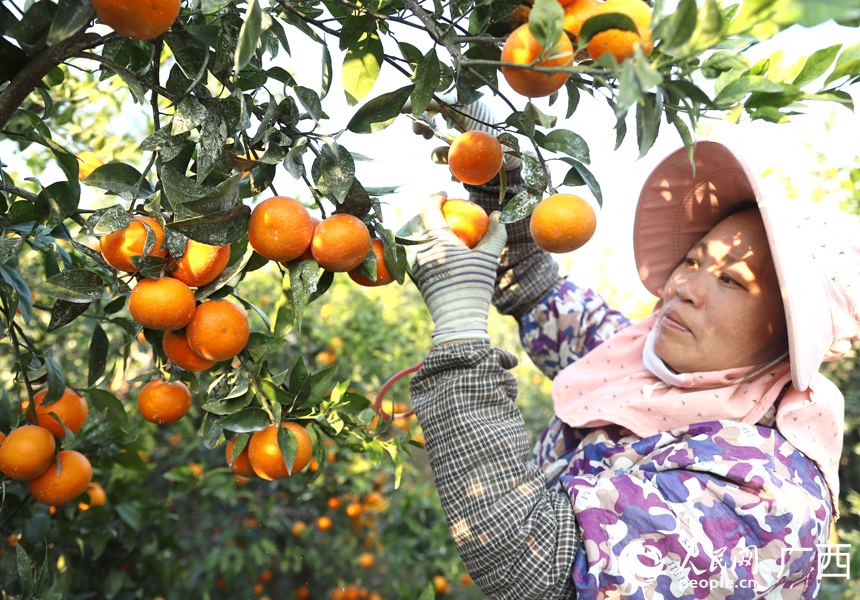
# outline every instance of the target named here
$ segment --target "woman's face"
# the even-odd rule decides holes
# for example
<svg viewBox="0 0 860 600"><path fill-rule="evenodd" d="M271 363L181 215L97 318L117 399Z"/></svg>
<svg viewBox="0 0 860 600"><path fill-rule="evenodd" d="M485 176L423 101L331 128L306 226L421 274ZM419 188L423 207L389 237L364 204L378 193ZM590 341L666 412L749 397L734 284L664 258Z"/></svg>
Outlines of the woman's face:
<svg viewBox="0 0 860 600"><path fill-rule="evenodd" d="M655 352L671 369L679 373L715 371L758 364L760 357L756 356L762 348L785 330L785 318L778 283L760 214L754 209L740 212L725 218L689 250L684 261L674 270L665 286L657 336L655 342Z"/></svg>

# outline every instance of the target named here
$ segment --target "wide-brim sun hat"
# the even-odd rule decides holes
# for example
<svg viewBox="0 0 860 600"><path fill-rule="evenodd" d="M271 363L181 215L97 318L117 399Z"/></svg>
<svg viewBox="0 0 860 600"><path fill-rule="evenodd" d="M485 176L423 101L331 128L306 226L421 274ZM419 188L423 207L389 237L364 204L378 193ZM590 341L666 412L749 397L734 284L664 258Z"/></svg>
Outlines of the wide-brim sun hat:
<svg viewBox="0 0 860 600"><path fill-rule="evenodd" d="M720 142L700 140L694 146L695 173L685 149L681 148L668 156L649 175L640 194L634 221L634 252L640 278L647 289L660 298L668 278L690 249L737 205L755 200L761 213L781 291L786 318L793 386L800 391L806 390L823 361L834 360L844 355L860 334L860 321L857 310L860 305L860 223L856 216L822 204L771 195L765 199L756 177L737 152Z"/></svg>

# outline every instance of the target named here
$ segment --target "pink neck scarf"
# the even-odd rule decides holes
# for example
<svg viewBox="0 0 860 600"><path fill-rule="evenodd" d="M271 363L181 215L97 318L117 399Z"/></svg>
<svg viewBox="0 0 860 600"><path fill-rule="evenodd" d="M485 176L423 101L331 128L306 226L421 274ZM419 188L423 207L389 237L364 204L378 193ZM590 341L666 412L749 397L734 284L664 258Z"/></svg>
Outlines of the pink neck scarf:
<svg viewBox="0 0 860 600"><path fill-rule="evenodd" d="M651 352L645 352L648 334L657 327L657 311L651 316L621 331L577 361L563 369L554 379L552 393L557 418L573 427L597 427L612 424L621 425L642 438L689 424L717 420L730 420L755 425L782 394L776 413L776 427L785 438L819 467L832 496L834 516L838 516L838 468L841 455L844 411L844 398L837 388L821 374L816 374L807 390L799 393L791 385L791 370L787 360L752 378L745 378L750 369L746 367L710 372L674 374Z"/></svg>

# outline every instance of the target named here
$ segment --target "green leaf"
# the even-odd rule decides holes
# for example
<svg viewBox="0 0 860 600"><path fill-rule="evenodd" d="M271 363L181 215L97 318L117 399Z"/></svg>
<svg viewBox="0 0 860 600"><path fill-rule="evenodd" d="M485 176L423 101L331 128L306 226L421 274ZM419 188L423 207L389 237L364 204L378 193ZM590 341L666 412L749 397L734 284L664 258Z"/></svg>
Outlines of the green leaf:
<svg viewBox="0 0 860 600"><path fill-rule="evenodd" d="M68 269L51 277L33 289L35 293L75 303L89 303L101 297L105 288L104 284L99 276L91 271L80 269Z"/></svg>
<svg viewBox="0 0 860 600"><path fill-rule="evenodd" d="M589 148L585 140L577 134L571 131L560 129L555 129L544 137L541 143L541 147L554 152L562 152L586 164L590 162Z"/></svg>
<svg viewBox="0 0 860 600"><path fill-rule="evenodd" d="M247 238L240 241L245 245L231 246L231 261L235 255L237 258L233 264L229 264L214 281L198 289L195 294L195 298L200 300L211 295L223 287L244 269L254 254L253 247L247 242Z"/></svg>
<svg viewBox="0 0 860 600"><path fill-rule="evenodd" d="M319 154L313 162L311 171L313 179L320 192L340 203L344 201L353 183L355 171L354 160L345 147L339 145L333 139L328 143L321 145Z"/></svg>
<svg viewBox="0 0 860 600"><path fill-rule="evenodd" d="M294 433L285 427L280 426L278 430L277 441L280 452L287 468L288 474L292 475L292 471L295 461L298 449L298 440Z"/></svg>
<svg viewBox="0 0 860 600"><path fill-rule="evenodd" d="M5 58L0 63L0 83L11 81L14 77L29 61L29 56L22 50L4 38L0 36L0 53Z"/></svg>
<svg viewBox="0 0 860 600"><path fill-rule="evenodd" d="M599 184L590 171L580 162L570 158L562 158L561 160L575 168L579 174L585 181L590 191L600 206L602 207L602 193Z"/></svg>
<svg viewBox="0 0 860 600"><path fill-rule="evenodd" d="M85 394L94 408L102 414L107 416L108 420L124 432L128 432L130 426L128 416L122 403L118 398L108 391L94 388L87 389Z"/></svg>
<svg viewBox="0 0 860 600"><path fill-rule="evenodd" d="M579 46L582 47L596 34L607 30L614 29L639 33L634 21L627 15L620 13L605 13L593 16L585 20L577 37Z"/></svg>
<svg viewBox="0 0 860 600"><path fill-rule="evenodd" d="M723 50L719 50L707 58L702 64L701 69L703 75L709 78L715 78L721 73L726 71L737 70L743 71L750 68L750 63L743 55Z"/></svg>
<svg viewBox="0 0 860 600"><path fill-rule="evenodd" d="M398 42L398 47L403 57L409 64L411 68L414 72L423 57L423 55L419 49L409 43L403 42Z"/></svg>
<svg viewBox="0 0 860 600"><path fill-rule="evenodd" d="M661 94L647 93L637 105L636 115L637 137L640 152L638 158L642 158L648 151L652 147L658 136L663 108L662 98Z"/></svg>
<svg viewBox="0 0 860 600"><path fill-rule="evenodd" d="M92 387L104 373L106 365L108 353L110 349L110 345L107 336L101 326L96 323L94 330L89 349L88 380L88 386Z"/></svg>
<svg viewBox="0 0 860 600"><path fill-rule="evenodd" d="M249 433L265 429L269 424L269 418L267 414L263 409L256 407L250 407L241 410L224 418L219 422L219 426L225 430L237 433Z"/></svg>
<svg viewBox="0 0 860 600"><path fill-rule="evenodd" d="M397 244L393 232L381 226L377 228L377 233L380 237L383 243L384 251L384 260L389 272L399 284L403 284L405 280L405 276L408 262L406 252L402 245Z"/></svg>
<svg viewBox="0 0 860 600"><path fill-rule="evenodd" d="M435 592L434 584L431 582L423 591L420 596L418 600L435 600L436 597Z"/></svg>
<svg viewBox="0 0 860 600"><path fill-rule="evenodd" d="M236 48L234 66L234 72L238 77L238 73L246 66L253 56L260 39L260 35L262 22L262 12L258 0L249 0L244 22L240 30Z"/></svg>
<svg viewBox="0 0 860 600"><path fill-rule="evenodd" d="M251 207L243 205L229 210L204 216L187 219L166 224L166 229L174 230L200 243L218 246L227 245L241 238L247 234L247 228L251 213Z"/></svg>
<svg viewBox="0 0 860 600"><path fill-rule="evenodd" d="M667 54L673 55L673 50L683 46L691 37L696 27L698 7L695 0L681 0L673 13L659 23L654 33L654 39L661 39L660 50Z"/></svg>
<svg viewBox="0 0 860 600"><path fill-rule="evenodd" d="M558 0L535 0L533 7L529 14L528 26L532 35L541 47L552 52L561 39L564 32L563 26L564 16L564 10Z"/></svg>
<svg viewBox="0 0 860 600"><path fill-rule="evenodd" d="M48 356L44 360L47 378L48 391L41 403L42 406L47 406L52 404L61 398L65 391L66 385L64 376L60 367L53 357Z"/></svg>
<svg viewBox="0 0 860 600"><path fill-rule="evenodd" d="M62 300L57 300L52 308L51 317L50 322L46 331L49 333L71 322L86 311L91 303L75 303Z"/></svg>
<svg viewBox="0 0 860 600"><path fill-rule="evenodd" d="M297 329L301 329L304 307L307 303L308 297L312 294L315 289L319 274L319 265L314 260L290 261L288 271L290 286L290 296L292 301L294 317L294 322Z"/></svg>
<svg viewBox="0 0 860 600"><path fill-rule="evenodd" d="M542 192L535 190L526 188L514 196L503 209L499 218L499 222L504 224L513 223L529 217L542 198Z"/></svg>
<svg viewBox="0 0 860 600"><path fill-rule="evenodd" d="M551 128L555 127L557 121L557 117L545 114L538 109L536 105L529 101L524 109L524 113L527 118L534 123L546 128Z"/></svg>
<svg viewBox="0 0 860 600"><path fill-rule="evenodd" d="M705 0L698 12L695 30L686 44L674 52L678 56L687 56L696 54L711 47L718 42L723 39L722 28L723 23L720 9L715 0Z"/></svg>
<svg viewBox="0 0 860 600"><path fill-rule="evenodd" d="M568 104L565 118L568 119L573 115L578 105L580 97L580 93L579 89L572 80L569 79L565 84L568 94Z"/></svg>
<svg viewBox="0 0 860 600"><path fill-rule="evenodd" d="M222 100L209 112L203 122L197 146L197 183L202 184L224 152L226 140L234 133L231 122L238 118L237 103L226 100Z"/></svg>
<svg viewBox="0 0 860 600"><path fill-rule="evenodd" d="M522 156L522 164L521 166L523 179L527 186L533 190L542 191L547 187L547 175L543 168L537 160L529 155Z"/></svg>
<svg viewBox="0 0 860 600"><path fill-rule="evenodd" d="M142 524L143 516L138 508L129 504L120 504L115 507L115 509L118 515L123 522L135 531L139 530Z"/></svg>
<svg viewBox="0 0 860 600"><path fill-rule="evenodd" d="M217 415L228 415L233 414L247 407L253 399L253 395L244 393L236 396L232 396L208 402L201 406L204 410Z"/></svg>
<svg viewBox="0 0 860 600"><path fill-rule="evenodd" d="M416 70L413 78L415 85L411 95L412 106L414 115L420 115L424 113L437 89L439 82L440 69L438 57L435 48L431 48L423 57Z"/></svg>
<svg viewBox="0 0 860 600"><path fill-rule="evenodd" d="M396 119L413 89L412 84L394 91L386 93L371 100L358 109L347 125L347 129L355 133L372 133L385 129Z"/></svg>
<svg viewBox="0 0 860 600"><path fill-rule="evenodd" d="M93 8L92 3L88 0L59 0L59 4L50 28L46 42L48 46L54 45L66 39L75 33L89 22L93 14Z"/></svg>
<svg viewBox="0 0 860 600"><path fill-rule="evenodd" d="M103 236L113 232L125 229L131 224L131 216L126 208L116 205L99 214L92 224L88 223L91 228L92 233L97 236Z"/></svg>
<svg viewBox="0 0 860 600"><path fill-rule="evenodd" d="M860 42L845 49L837 59L834 69L825 81L825 87L832 82L846 76L852 76L860 74Z"/></svg>
<svg viewBox="0 0 860 600"><path fill-rule="evenodd" d="M375 34L365 34L360 40L349 47L345 57L342 69L342 83L348 104L354 106L368 94L378 78L383 60L383 47L379 37Z"/></svg>
<svg viewBox="0 0 860 600"><path fill-rule="evenodd" d="M332 58L327 46L322 46L322 57L323 61L322 70L322 81L320 98L324 100L330 90L333 78L333 73Z"/></svg>
<svg viewBox="0 0 860 600"><path fill-rule="evenodd" d="M34 216L37 222L44 224L49 229L59 226L64 220L72 215L77 209L80 196L80 190L78 185L73 186L66 181L61 181L52 184L42 190L37 196L34 208Z"/></svg>
<svg viewBox="0 0 860 600"><path fill-rule="evenodd" d="M307 378L297 393L296 400L300 409L304 409L312 407L321 402L330 386L337 365L333 365L313 374Z"/></svg>
<svg viewBox="0 0 860 600"><path fill-rule="evenodd" d="M133 166L123 163L108 163L97 168L83 180L84 184L109 192L117 194L126 199L131 199L137 189L137 197L148 198L155 192L145 178L141 181L141 173ZM139 190L137 187L140 181Z"/></svg>
<svg viewBox="0 0 860 600"><path fill-rule="evenodd" d="M813 81L825 73L833 62L842 46L840 43L826 48L818 50L808 57L801 70L797 75L790 83L797 87L802 87Z"/></svg>
<svg viewBox="0 0 860 600"><path fill-rule="evenodd" d="M313 119L315 124L319 121L322 115L322 109L319 96L311 89L300 86L296 86L294 90L301 104Z"/></svg>
<svg viewBox="0 0 860 600"><path fill-rule="evenodd" d="M715 104L722 107L727 107L742 100L750 93L779 93L785 91L790 90L791 86L774 82L762 76L742 76L725 86L714 99Z"/></svg>
<svg viewBox="0 0 860 600"><path fill-rule="evenodd" d="M29 5L20 21L5 31L3 35L16 39L23 50L31 55L39 51L45 46L46 36L56 12L56 4L47 0L41 0Z"/></svg>
<svg viewBox="0 0 860 600"><path fill-rule="evenodd" d="M20 543L16 545L16 556L17 568L19 579L19 584L25 597L30 597L33 591L35 580L34 572L30 565L30 559Z"/></svg>
<svg viewBox="0 0 860 600"><path fill-rule="evenodd" d="M237 174L213 187L198 186L190 179L175 171L169 170L163 170L161 179L164 191L175 210L181 205L193 212L200 214L210 214L214 212L221 212L235 207L239 197L239 187L242 174Z"/></svg>
<svg viewBox="0 0 860 600"><path fill-rule="evenodd" d="M189 95L182 99L175 109L171 129L171 134L177 135L191 131L201 124L207 116L207 109L193 96Z"/></svg>

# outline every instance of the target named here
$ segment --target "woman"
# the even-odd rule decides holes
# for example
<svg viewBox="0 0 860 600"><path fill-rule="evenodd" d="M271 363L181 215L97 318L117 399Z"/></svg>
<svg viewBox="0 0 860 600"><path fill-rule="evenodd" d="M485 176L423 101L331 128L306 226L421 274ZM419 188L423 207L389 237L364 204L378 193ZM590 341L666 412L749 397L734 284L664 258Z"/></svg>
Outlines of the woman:
<svg viewBox="0 0 860 600"><path fill-rule="evenodd" d="M695 148L695 173L683 149L666 158L647 179L637 206L634 242L640 278L659 299L652 315L636 325L608 307L598 295L559 277L553 260L531 242L526 221L509 225L507 234L494 213L486 239L471 252L447 228L439 207L445 196L431 196L421 215L421 234L435 238L416 253L411 271L434 319L433 348L410 387L450 529L470 575L491 598L814 598L821 582L818 546L826 543L838 496L838 461L841 453L843 404L841 393L818 372L821 361L839 358L859 336L856 306L860 301L860 228L855 217L816 205L763 198L748 167L724 145L703 140ZM500 311L519 320L522 342L533 360L553 381L555 415L529 456L523 419L515 405L514 356L489 344L486 321L490 300ZM471 187L472 199L491 210L499 189ZM508 175L510 198L522 184L515 171Z"/></svg>

